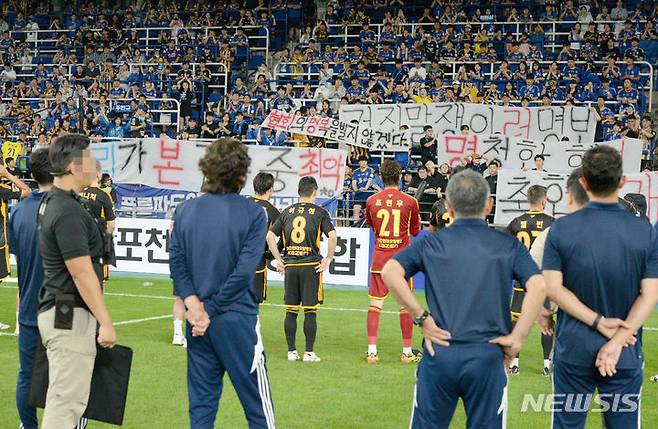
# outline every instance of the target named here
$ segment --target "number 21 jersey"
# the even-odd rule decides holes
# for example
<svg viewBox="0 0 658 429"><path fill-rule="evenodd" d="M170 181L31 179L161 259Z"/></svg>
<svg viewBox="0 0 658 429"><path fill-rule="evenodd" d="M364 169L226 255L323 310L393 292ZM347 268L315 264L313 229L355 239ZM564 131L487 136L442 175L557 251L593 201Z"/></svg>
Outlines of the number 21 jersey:
<svg viewBox="0 0 658 429"><path fill-rule="evenodd" d="M396 189L385 189L368 198L366 205L366 221L371 227L375 235L375 248L370 272L379 273L386 262L396 253L410 244L410 236L419 234L420 228L419 204L416 199Z"/></svg>

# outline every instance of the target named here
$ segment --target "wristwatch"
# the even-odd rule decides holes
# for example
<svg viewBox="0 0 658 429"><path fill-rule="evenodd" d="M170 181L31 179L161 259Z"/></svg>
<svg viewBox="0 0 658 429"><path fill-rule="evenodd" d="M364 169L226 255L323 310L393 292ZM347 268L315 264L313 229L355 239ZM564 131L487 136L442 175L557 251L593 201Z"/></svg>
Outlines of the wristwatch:
<svg viewBox="0 0 658 429"><path fill-rule="evenodd" d="M417 326L422 326L424 322L430 315L430 313L429 312L425 310L419 317L413 318L413 324Z"/></svg>

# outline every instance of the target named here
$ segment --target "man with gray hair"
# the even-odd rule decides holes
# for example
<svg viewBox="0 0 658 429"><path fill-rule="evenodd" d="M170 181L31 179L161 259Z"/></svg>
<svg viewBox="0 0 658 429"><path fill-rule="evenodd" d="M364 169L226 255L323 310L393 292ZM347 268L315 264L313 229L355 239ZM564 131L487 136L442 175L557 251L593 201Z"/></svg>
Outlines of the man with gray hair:
<svg viewBox="0 0 658 429"><path fill-rule="evenodd" d="M488 227L484 219L491 209L488 184L481 175L467 169L453 176L447 187L447 211L454 220L450 226L419 240L393 257L381 270L384 282L397 301L408 310L423 333L425 354L418 368L411 428L448 427L459 399L463 399L470 427L504 427L506 420L507 398L507 380L504 363L518 353L541 309L545 297L544 282L538 268L521 242L513 237ZM512 279L526 285L527 293L518 322L512 330L509 308L512 292ZM421 271L426 277L425 291L430 312L423 309L407 286L406 279Z"/></svg>

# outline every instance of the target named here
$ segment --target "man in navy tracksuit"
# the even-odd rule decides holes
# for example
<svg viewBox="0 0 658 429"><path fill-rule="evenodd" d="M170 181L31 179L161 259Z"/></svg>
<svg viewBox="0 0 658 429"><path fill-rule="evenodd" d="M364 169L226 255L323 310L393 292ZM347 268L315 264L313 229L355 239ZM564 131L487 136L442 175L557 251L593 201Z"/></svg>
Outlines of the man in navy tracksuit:
<svg viewBox="0 0 658 429"><path fill-rule="evenodd" d="M16 392L16 400L21 426L25 429L37 429L38 425L36 409L28 404L29 389L32 372L33 360L37 345L40 340L37 321L38 305L38 292L42 285L44 278L43 264L39 246L39 239L37 225L37 213L42 198L52 187L53 179L47 149L42 149L33 152L29 159L29 166L33 179L38 183L39 189L17 204L14 208L8 222L8 236L10 252L15 255L17 260L19 293L20 297L19 320L20 327L19 336L19 358L20 364ZM86 418L82 418L78 426L83 428L86 424Z"/></svg>
<svg viewBox="0 0 658 429"><path fill-rule="evenodd" d="M555 344L553 385L554 395L553 428L584 428L591 398L597 389L600 398L591 404L599 411L603 411L605 427L631 429L640 427L640 400L643 360L641 327L658 302L658 234L646 220L634 216L618 203L618 191L624 184L622 157L616 150L608 146L599 146L586 152L583 159L583 176L580 181L591 202L576 213L560 218L552 225L545 244L543 267L548 295L559 307Z"/></svg>
<svg viewBox="0 0 658 429"><path fill-rule="evenodd" d="M204 195L181 206L174 215L170 247L170 268L176 294L183 299L187 308L188 382L189 409L191 429L213 428L223 384L223 375L227 372L241 402L250 428L274 428L274 415L258 316L258 299L252 287L255 272L261 260L267 229L267 218L263 209L253 201L238 194L245 181L250 160L243 144L235 139L226 138L211 144L199 165L205 176Z"/></svg>
<svg viewBox="0 0 658 429"><path fill-rule="evenodd" d="M488 184L480 174L467 169L452 177L446 192L448 213L454 221L450 226L416 241L391 259L381 272L384 281L397 300L414 318L414 323L423 329L425 353L418 368L411 428L448 428L459 399L464 400L468 428L505 428L507 401L507 379L504 362L514 357L521 347L544 302L544 283L539 270L525 247L519 240L490 228L484 220L491 208ZM526 286L527 294L516 326L512 329L510 310L513 278ZM408 287L406 279L421 271L426 276L426 295L430 313L424 311Z"/></svg>

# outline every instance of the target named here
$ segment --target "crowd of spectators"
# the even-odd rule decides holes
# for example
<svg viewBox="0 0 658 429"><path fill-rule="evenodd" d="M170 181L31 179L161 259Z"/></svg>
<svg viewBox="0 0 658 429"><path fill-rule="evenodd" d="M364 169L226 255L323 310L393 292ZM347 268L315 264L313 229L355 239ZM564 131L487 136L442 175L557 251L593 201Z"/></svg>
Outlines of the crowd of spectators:
<svg viewBox="0 0 658 429"><path fill-rule="evenodd" d="M259 127L271 109L335 117L341 104L390 102L397 103L460 102L526 106L562 104L592 106L599 120L597 140L615 139L651 120L648 110L649 81L638 63L657 59L658 39L655 28L658 9L652 2L581 0L530 2L511 0L484 2L375 0L331 2L320 12L300 1L168 2L147 0L135 2L5 2L0 8L0 99L0 136L24 141L27 150L36 141L43 145L59 134L79 129L97 139L168 135L185 139L239 136L251 143L272 145L315 144L307 139ZM253 52L265 53L257 36L267 34L272 47L283 47L267 58ZM283 20L302 10L301 20L278 37ZM147 47L143 27L153 29ZM226 70L227 80L218 85L220 71ZM356 167L358 155L369 155L358 152L351 158Z"/></svg>

